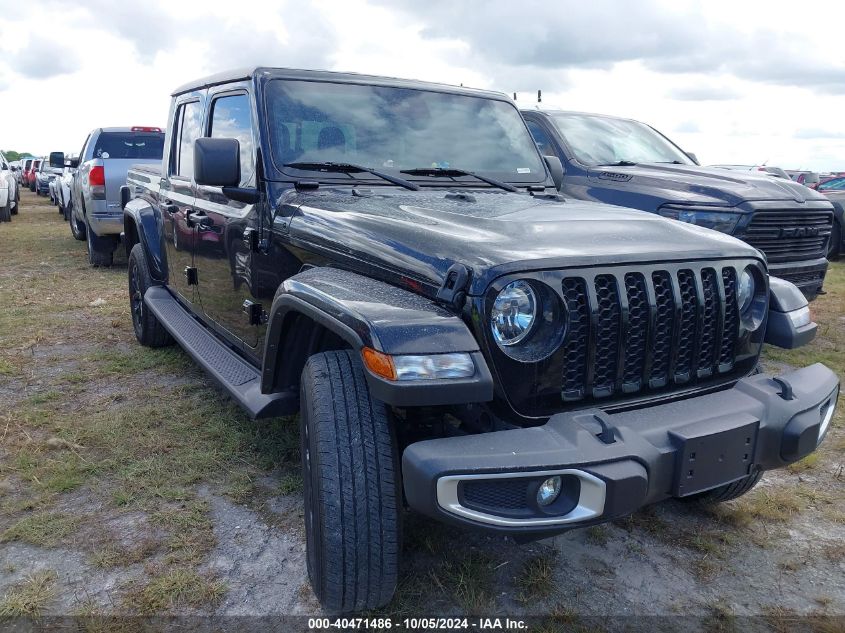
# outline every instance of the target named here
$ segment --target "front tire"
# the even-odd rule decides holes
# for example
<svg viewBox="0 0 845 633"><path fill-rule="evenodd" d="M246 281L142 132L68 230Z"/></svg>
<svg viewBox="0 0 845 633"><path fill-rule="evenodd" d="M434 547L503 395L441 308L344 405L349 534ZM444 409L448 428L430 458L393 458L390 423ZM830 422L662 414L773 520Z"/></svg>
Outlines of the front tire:
<svg viewBox="0 0 845 633"><path fill-rule="evenodd" d="M300 391L301 406L300 423L304 484L308 574L315 594L325 609L332 612L346 612L378 608L388 603L394 594L398 577L401 531L398 453L387 406L370 395L360 358L350 350L319 353L309 358L303 370Z"/></svg>
<svg viewBox="0 0 845 633"><path fill-rule="evenodd" d="M170 345L174 342L171 336L151 311L146 308L143 299L145 293L154 283L151 277L142 244L138 243L134 245L130 253L128 264L128 284L130 304L134 332L139 343L148 347L161 347Z"/></svg>
<svg viewBox="0 0 845 633"><path fill-rule="evenodd" d="M4 207L0 211L0 222L11 222L11 202L7 199Z"/></svg>

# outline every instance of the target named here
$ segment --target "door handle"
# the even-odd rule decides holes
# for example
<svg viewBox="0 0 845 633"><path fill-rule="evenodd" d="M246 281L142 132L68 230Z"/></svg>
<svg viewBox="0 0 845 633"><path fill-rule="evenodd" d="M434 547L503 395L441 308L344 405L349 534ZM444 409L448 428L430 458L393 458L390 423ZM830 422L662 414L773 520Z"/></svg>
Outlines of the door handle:
<svg viewBox="0 0 845 633"><path fill-rule="evenodd" d="M213 221L211 217L208 216L204 213L198 212L189 214L188 219L188 226L209 227L213 225Z"/></svg>
<svg viewBox="0 0 845 633"><path fill-rule="evenodd" d="M178 206L171 201L173 200L165 199L162 204L164 211L171 215L175 214L178 210Z"/></svg>

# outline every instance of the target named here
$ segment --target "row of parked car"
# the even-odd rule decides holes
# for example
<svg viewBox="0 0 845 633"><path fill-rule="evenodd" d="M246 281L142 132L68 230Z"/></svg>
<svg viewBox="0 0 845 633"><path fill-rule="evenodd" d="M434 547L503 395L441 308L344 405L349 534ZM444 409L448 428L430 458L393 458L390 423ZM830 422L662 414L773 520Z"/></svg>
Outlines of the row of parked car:
<svg viewBox="0 0 845 633"><path fill-rule="evenodd" d="M834 220L833 205L824 195L793 181L699 165L697 159L648 125L627 119L544 109L519 110L505 94L415 81L303 70L255 68L198 79L172 92L167 128L101 128L89 134L77 159L51 154L50 165L64 167L69 197L59 196L75 238L87 240L91 265L108 266L119 244L128 254L128 301L136 339L147 347L180 344L253 419L299 413L308 573L317 598L329 613L381 608L393 597L399 573L405 508L449 524L531 539L612 520L666 498L718 504L751 491L765 470L783 467L815 451L829 430L839 392L839 377L820 363L775 377L757 371L763 342L789 349L808 343L816 334L807 301L822 290Z"/></svg>

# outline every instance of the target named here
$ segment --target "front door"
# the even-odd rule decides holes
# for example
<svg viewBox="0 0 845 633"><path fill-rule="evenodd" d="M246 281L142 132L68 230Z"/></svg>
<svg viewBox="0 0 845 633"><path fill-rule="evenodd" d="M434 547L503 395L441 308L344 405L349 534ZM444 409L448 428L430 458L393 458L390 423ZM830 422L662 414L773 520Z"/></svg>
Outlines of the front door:
<svg viewBox="0 0 845 633"><path fill-rule="evenodd" d="M185 302L194 303L197 299L197 286L191 277L194 266L194 250L196 239L196 230L189 225L188 217L193 211L195 188L193 181L193 141L201 135L203 110L202 94L192 93L176 103L171 122L171 141L162 175L159 195L169 270L169 285Z"/></svg>
<svg viewBox="0 0 845 633"><path fill-rule="evenodd" d="M248 233L259 229L258 206L227 199L220 187L197 186L194 213L201 219L197 224L195 258L199 276L199 292L204 312L229 338L245 347L245 351L255 350L264 330L263 325L251 322L250 302L257 312L259 304L267 311L273 294L264 297L255 277L253 267L259 255L250 248ZM253 109L250 96L246 90L229 85L208 95L209 112L206 132L208 136L219 138L236 138L240 145L241 187L256 187L256 158L253 125Z"/></svg>

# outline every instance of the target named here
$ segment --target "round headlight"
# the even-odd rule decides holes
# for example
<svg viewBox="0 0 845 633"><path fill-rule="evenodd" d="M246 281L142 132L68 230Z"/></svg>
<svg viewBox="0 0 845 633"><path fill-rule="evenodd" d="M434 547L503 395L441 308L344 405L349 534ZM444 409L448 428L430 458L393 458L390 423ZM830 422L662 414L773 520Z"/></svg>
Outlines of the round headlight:
<svg viewBox="0 0 845 633"><path fill-rule="evenodd" d="M491 329L496 342L501 345L508 346L516 344L523 340L529 333L536 319L537 307L537 298L531 287L527 282L520 280L508 284L496 297L491 313Z"/></svg>
<svg viewBox="0 0 845 633"><path fill-rule="evenodd" d="M756 290L756 285L754 277L750 270L746 267L740 275L737 291L737 297L740 314L745 314L750 307L754 298Z"/></svg>

